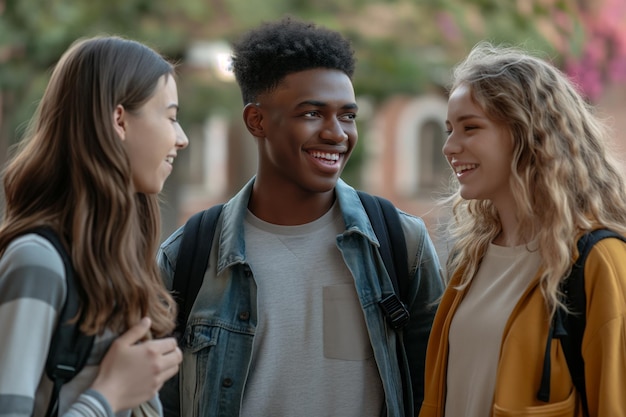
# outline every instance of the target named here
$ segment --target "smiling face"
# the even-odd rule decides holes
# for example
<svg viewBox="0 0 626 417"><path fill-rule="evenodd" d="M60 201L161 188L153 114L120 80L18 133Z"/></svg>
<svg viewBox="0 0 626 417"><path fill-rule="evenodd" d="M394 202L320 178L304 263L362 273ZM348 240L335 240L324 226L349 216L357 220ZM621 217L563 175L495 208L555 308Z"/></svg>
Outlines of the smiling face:
<svg viewBox="0 0 626 417"><path fill-rule="evenodd" d="M491 200L496 207L504 207L514 201L509 183L514 146L510 133L505 125L489 119L484 112L473 100L468 86L462 84L452 92L449 98L446 124L448 132L448 137L442 151L453 169L460 184L460 194L464 199Z"/></svg>
<svg viewBox="0 0 626 417"><path fill-rule="evenodd" d="M244 114L251 132L257 139L259 152L259 166L257 174L257 184L267 189L299 193L321 193L332 191L350 156L358 139L355 119L357 110L352 82L342 71L326 69L312 69L287 75L276 89L259 97L259 103L249 104Z"/></svg>
<svg viewBox="0 0 626 417"><path fill-rule="evenodd" d="M154 95L136 111L132 113L125 110L122 105L117 106L114 114L116 131L122 140L130 161L133 183L137 192L149 194L159 193L172 170L172 165L178 151L188 145L188 139L177 121L178 103L177 87L174 78L170 76L162 76L159 80Z"/></svg>

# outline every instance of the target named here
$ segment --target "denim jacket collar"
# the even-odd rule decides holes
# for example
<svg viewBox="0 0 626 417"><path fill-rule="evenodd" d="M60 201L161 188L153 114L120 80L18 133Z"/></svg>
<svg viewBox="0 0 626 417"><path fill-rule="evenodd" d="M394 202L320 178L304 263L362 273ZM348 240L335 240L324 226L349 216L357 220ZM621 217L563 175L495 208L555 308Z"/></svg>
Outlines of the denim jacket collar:
<svg viewBox="0 0 626 417"><path fill-rule="evenodd" d="M218 274L233 264L246 262L244 231L244 222L255 179L254 177L224 206L222 214L223 218L221 231L219 232L218 259ZM379 243L366 213L354 188L339 178L335 188L336 197L341 208L345 225L344 235L355 233L361 234L378 246Z"/></svg>

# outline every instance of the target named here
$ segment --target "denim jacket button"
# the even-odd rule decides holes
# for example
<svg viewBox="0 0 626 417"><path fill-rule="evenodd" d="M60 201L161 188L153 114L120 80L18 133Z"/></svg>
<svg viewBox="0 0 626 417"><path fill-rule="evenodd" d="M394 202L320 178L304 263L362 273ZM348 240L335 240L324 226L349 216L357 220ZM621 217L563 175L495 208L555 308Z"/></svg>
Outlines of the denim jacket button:
<svg viewBox="0 0 626 417"><path fill-rule="evenodd" d="M248 321L250 317L250 313L248 311L244 311L239 314L239 319L243 321Z"/></svg>
<svg viewBox="0 0 626 417"><path fill-rule="evenodd" d="M231 387L233 384L233 382L231 378L224 378L222 382L222 386L227 387Z"/></svg>

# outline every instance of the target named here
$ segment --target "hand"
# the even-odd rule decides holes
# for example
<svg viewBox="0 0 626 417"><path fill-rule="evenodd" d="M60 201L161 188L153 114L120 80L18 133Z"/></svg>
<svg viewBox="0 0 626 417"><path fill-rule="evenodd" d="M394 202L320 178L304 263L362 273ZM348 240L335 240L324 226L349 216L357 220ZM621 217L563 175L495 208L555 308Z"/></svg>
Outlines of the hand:
<svg viewBox="0 0 626 417"><path fill-rule="evenodd" d="M182 354L174 338L168 338L139 342L147 336L150 329L151 322L149 318L143 318L139 323L128 330L114 341L103 359L97 376L91 388L101 393L108 401L114 412L132 408L154 397L164 383L178 372L179 365L182 360Z"/></svg>

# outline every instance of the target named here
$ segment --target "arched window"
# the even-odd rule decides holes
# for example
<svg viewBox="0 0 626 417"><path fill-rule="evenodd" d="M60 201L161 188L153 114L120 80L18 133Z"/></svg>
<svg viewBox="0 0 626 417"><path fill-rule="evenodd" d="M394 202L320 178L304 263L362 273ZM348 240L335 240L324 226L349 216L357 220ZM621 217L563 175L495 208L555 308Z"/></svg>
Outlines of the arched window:
<svg viewBox="0 0 626 417"><path fill-rule="evenodd" d="M448 174L446 161L441 152L445 139L445 119L447 111L447 103L443 97L435 96L424 96L409 102L398 116L397 136L395 142L395 181L398 194L410 198L430 195L434 190L442 190Z"/></svg>
<svg viewBox="0 0 626 417"><path fill-rule="evenodd" d="M417 139L418 143L418 155L416 155L417 168L419 172L418 177L419 181L417 185L416 193L429 192L441 189L442 185L442 179L446 178L448 171L448 166L442 153L442 148L445 142L445 134L444 127L438 119L427 119L422 125Z"/></svg>

